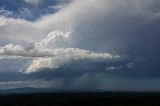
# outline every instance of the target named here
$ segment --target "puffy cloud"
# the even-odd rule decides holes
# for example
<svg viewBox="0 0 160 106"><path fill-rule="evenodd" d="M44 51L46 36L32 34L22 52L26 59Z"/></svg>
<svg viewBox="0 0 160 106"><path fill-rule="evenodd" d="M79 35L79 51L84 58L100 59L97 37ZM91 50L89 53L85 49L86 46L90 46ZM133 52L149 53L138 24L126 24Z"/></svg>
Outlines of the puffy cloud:
<svg viewBox="0 0 160 106"><path fill-rule="evenodd" d="M0 47L0 55L18 56L31 57L41 57L52 56L56 55L53 50L45 48L51 41L54 45L58 46L58 42L61 43L63 42L61 41L68 42L69 42L70 34L70 32L65 33L57 31L54 32L52 32L48 34L48 36L39 42L35 42L35 43L25 47L21 45L19 45L9 44L2 47Z"/></svg>
<svg viewBox="0 0 160 106"><path fill-rule="evenodd" d="M0 27L1 25L0 29L1 33L0 34L1 42L2 42L7 39L8 41L9 39L10 43L21 43L25 42L24 43L33 41L34 37L35 37L34 34L38 34L35 28L32 24L32 23L25 20L19 19L8 18L1 16L0 19ZM23 35L25 36L22 36Z"/></svg>
<svg viewBox="0 0 160 106"><path fill-rule="evenodd" d="M70 41L71 33L71 32L64 33L62 32L57 31L49 33L47 37L43 39L39 42L35 42L35 43L29 46L23 47L25 46L19 45L9 44L5 46L0 48L0 55L3 56L15 56L25 58L30 58L34 61L27 67L29 68L23 69L25 72L26 73L32 73L42 71L42 72L47 69L52 71L59 70L65 66L67 71L67 67L70 70L77 70L76 74L77 73L81 73L80 70L83 73L85 73L92 70L98 71L99 70L99 66L98 66L100 64L104 65L101 71L105 71L106 67L110 66L110 64L114 64L120 60L125 61L126 61L125 56L113 55L114 54L104 53L97 53L87 50L85 50L77 48L53 48L55 49L47 48L47 47L50 43L51 42L56 45L58 40L59 41L62 43L62 40L68 42ZM80 64L75 67L74 64ZM96 65L97 63L97 66L94 65ZM21 67L20 70L22 69Z"/></svg>
<svg viewBox="0 0 160 106"><path fill-rule="evenodd" d="M32 12L27 8L21 8L19 11L21 15L26 16L31 16L32 14Z"/></svg>
<svg viewBox="0 0 160 106"><path fill-rule="evenodd" d="M127 63L126 65L118 66L117 67L113 66L108 67L105 69L110 71L111 69L111 71L118 70L116 71L123 70L123 68L128 68L129 69L133 68L134 64L132 63Z"/></svg>
<svg viewBox="0 0 160 106"><path fill-rule="evenodd" d="M71 35L70 36L71 32L64 33L59 31L52 31L54 32L50 32L47 37L39 42L37 42L33 45L36 47L42 47L46 46L50 43L52 42L53 43L56 45L58 42L55 41L58 41L61 43L65 43L63 41L69 42L68 41L69 39Z"/></svg>
<svg viewBox="0 0 160 106"><path fill-rule="evenodd" d="M42 0L23 0L27 3L33 5L38 5L42 3L44 1Z"/></svg>
<svg viewBox="0 0 160 106"><path fill-rule="evenodd" d="M98 63L107 63L111 61L115 61L118 62L116 60L122 59L125 57L121 57L118 55L114 55L107 53L95 53L87 50L83 50L76 48L62 48L52 49L42 48L47 45L50 41L50 39L47 39L48 37L47 38L41 41L42 42L37 42L30 47L24 47L20 45L16 45L10 44L0 48L0 55L8 57L9 56L17 56L18 58L22 58L33 59L33 61L30 66L26 69L26 73L30 73L34 72L39 71L42 69L51 69L53 70L61 67L66 64L74 64L77 60L78 64L80 62L86 62L81 67L84 68L88 65L92 65ZM80 71L80 66L78 67L77 65L77 67ZM68 34L67 32L67 36L68 38ZM1 58L2 59L5 57ZM92 69L87 69L90 70ZM66 37L65 35L64 37ZM45 40L45 44L44 42ZM72 61L73 63L71 63Z"/></svg>
<svg viewBox="0 0 160 106"><path fill-rule="evenodd" d="M4 8L0 8L0 15L8 17L6 16L9 16L13 14L11 11L7 10Z"/></svg>
<svg viewBox="0 0 160 106"><path fill-rule="evenodd" d="M50 9L57 10L55 11L62 9L66 6L67 6L68 3L64 2L63 2L61 3L60 3L56 5L49 5L48 8Z"/></svg>
<svg viewBox="0 0 160 106"><path fill-rule="evenodd" d="M54 54L53 57L44 58L40 58L35 60L33 60L32 64L29 66L26 72L26 73L30 73L38 71L42 71L46 69L48 69L55 70L60 68L64 66L65 65L71 65L70 70L72 70L74 69L74 65L77 61L78 62L75 71L78 70L82 71L87 70L87 69L84 68L88 68L88 70L88 71L95 70L91 68L94 67L94 64L102 63L108 63L110 61L119 60L117 59L121 57L117 55L115 55L115 56L111 54L105 53L96 53L84 50L68 48L66 49L58 49L54 50ZM91 69L89 69L90 66ZM79 62L79 67L78 65ZM98 71L97 69L96 71Z"/></svg>
<svg viewBox="0 0 160 106"><path fill-rule="evenodd" d="M66 42L70 42L70 36L71 36L70 32L65 33L57 31L51 33L45 38L40 41L41 42L36 42L33 44L25 47L21 45L8 44L8 45L1 47L0 46L0 50L1 60L8 58L13 62L15 56L15 61L18 59L22 60L24 65L23 66L18 68L16 64L16 66L15 70L18 70L23 73L42 76L43 77L49 78L47 74L47 76L43 76L43 74L47 73L51 73L51 79L55 76L59 76L63 77L68 76L67 73L72 73L71 77L72 76L75 76L84 74L88 72L92 72L105 71L107 66L108 67L109 67L113 65L119 66L120 65L126 64L130 61L133 61L127 58L127 56L121 56L113 54L107 53L98 53L87 50L85 50L77 48L47 48L47 45L49 45L51 41L53 44L57 44L57 40L66 40ZM18 62L15 62L21 66ZM12 70L9 67L8 70ZM28 63L28 61L30 62L32 63Z"/></svg>

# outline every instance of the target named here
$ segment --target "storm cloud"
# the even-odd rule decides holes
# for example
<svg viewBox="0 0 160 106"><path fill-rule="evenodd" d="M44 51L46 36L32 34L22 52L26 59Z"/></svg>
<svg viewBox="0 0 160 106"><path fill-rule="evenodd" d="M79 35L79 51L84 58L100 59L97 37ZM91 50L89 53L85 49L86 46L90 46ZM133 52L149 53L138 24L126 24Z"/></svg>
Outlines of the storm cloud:
<svg viewBox="0 0 160 106"><path fill-rule="evenodd" d="M155 82L155 86L159 88L158 82L160 74L160 65L159 67L160 59L160 49L159 45L160 37L159 23L160 17L160 7L159 9L160 2L157 0L83 0L67 0L71 2L66 2L65 0L61 0L61 4L54 5L54 7L59 6L66 3L54 13L43 15L33 22L22 18L14 18L12 16L0 15L0 53L0 68L1 73L6 72L20 73L24 75L26 80L31 79L48 79L52 81L56 78L66 79L66 81L58 80L61 84L60 88L67 84L74 88L78 87L81 88L97 88L95 87L106 89L135 90L143 90L146 88L156 90L158 89L150 88L151 82ZM43 6L42 0L33 0L32 2L29 0L24 0L31 5L37 6L41 3ZM128 86L132 86L127 82L133 82L133 85L138 82L139 86L135 87L132 89ZM3 12L11 13L10 11L3 9ZM144 87L140 85L145 81ZM48 8L52 7L49 4ZM80 84L79 87L76 83ZM17 79L21 81L21 78Z"/></svg>

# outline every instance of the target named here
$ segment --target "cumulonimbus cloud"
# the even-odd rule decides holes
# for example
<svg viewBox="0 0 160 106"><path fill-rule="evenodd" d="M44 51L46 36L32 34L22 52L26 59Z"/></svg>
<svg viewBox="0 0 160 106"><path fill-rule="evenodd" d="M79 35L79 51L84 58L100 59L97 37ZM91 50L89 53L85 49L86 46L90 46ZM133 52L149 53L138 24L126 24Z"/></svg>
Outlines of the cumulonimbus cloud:
<svg viewBox="0 0 160 106"><path fill-rule="evenodd" d="M160 16L159 13L159 9L157 5L160 4L160 2L156 0L152 1L148 1L140 0L142 1L132 0L119 0L121 1L115 0L99 0L101 1L93 0L84 0L86 1L78 0L73 0L73 1L56 13L55 14L45 15L33 22L27 21L23 19L15 19L9 18L3 17L5 16L0 17L0 36L2 44L5 44L9 42L24 44L33 43L38 41L42 39L51 32L55 30L59 30L65 32L72 32L73 34L71 42L70 48L79 48L86 49L94 51L111 52L118 52L126 54L142 56L149 56L154 55L154 56L159 54L159 48L154 44L159 44L159 34L158 36L159 30L157 29L158 25L159 27L158 20ZM148 47L153 48L151 53ZM65 46L66 44L62 45Z"/></svg>
<svg viewBox="0 0 160 106"><path fill-rule="evenodd" d="M0 51L1 57L6 58L6 56L11 57L28 58L31 60L23 63L25 65L19 72L29 75L42 76L46 78L50 77L59 76L63 77L68 76L78 76L80 77L76 83L88 81L85 86L90 83L97 85L94 81L98 80L104 84L100 86L105 85L106 80L102 81L110 73L119 76L132 77L146 77L159 76L159 56L160 52L159 43L160 38L159 35L160 32L159 27L160 26L159 21L160 15L159 8L160 2L157 0L118 0L74 0L61 9L56 13L43 16L35 21L33 22L22 19L18 19L8 18L4 16L0 16L0 44L2 44ZM126 54L132 57L136 56L135 63L127 57L121 55L122 54ZM13 69L19 70L17 67ZM117 82L113 78L113 82ZM126 81L122 81L122 82L129 83ZM57 30L60 32L53 32ZM118 53L119 55L113 55ZM101 76L104 74L103 78ZM115 83L114 87L116 87Z"/></svg>
<svg viewBox="0 0 160 106"><path fill-rule="evenodd" d="M3 56L15 56L25 58L29 58L33 59L33 61L25 71L25 73L31 73L40 71L43 69L50 69L54 70L60 68L64 65L69 64L74 64L71 62L80 61L84 62L89 61L86 63L94 63L94 64L102 62L102 63L106 63L112 61L123 59L124 58L118 55L115 55L107 53L96 53L88 50L84 50L76 48L58 48L54 49L46 48L47 44L48 46L51 41L53 43L60 39L58 38L69 40L70 32L65 33L61 32L52 32L45 38L39 42L35 42L35 43L27 47L23 47L22 45L16 45L10 44L0 48L0 55ZM82 68L86 67L86 64L83 65ZM79 68L80 70L80 67Z"/></svg>
<svg viewBox="0 0 160 106"><path fill-rule="evenodd" d="M0 21L1 26L0 29L1 33L0 34L1 40L5 39L9 40L7 42L11 41L12 43L5 46L1 47L0 52L1 55L8 55L28 57L54 57L55 53L53 52L56 50L62 51L61 48L64 48L64 52L66 50L77 51L77 49L72 50L68 48L79 48L79 51L82 50L92 51L102 53L100 54L107 53L109 50L110 53L114 52L124 54L128 54L132 56L141 56L143 57L153 55L156 57L159 52L158 46L155 46L155 42L158 42L159 36L155 33L151 37L151 34L145 32L150 30L151 28L153 32L159 32L154 28L149 26L158 26L155 23L159 17L158 13L158 9L155 5L159 3L157 0L144 2L145 1L127 1L123 0L119 1L115 0L112 1L108 0L103 0L99 1L95 0L88 0L84 1L78 0L73 0L72 2L56 13L44 16L34 22L27 21L22 19L18 19L8 18L1 16ZM153 36L157 38L149 43L147 43ZM60 32L54 32L54 30L60 30ZM148 47L152 48L152 52L148 49ZM47 45L49 41L51 44ZM67 31L68 33L62 33ZM32 43L31 45L27 43ZM72 35L69 34L72 32ZM48 37L44 36L48 35Z"/></svg>

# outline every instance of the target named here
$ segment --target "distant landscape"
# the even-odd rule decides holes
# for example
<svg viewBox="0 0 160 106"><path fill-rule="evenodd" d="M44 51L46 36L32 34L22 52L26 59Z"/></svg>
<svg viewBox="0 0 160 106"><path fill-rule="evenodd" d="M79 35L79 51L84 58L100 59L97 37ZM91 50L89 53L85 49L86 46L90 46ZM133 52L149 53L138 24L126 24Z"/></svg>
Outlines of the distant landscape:
<svg viewBox="0 0 160 106"><path fill-rule="evenodd" d="M130 92L110 91L104 92L105 91L100 91L94 92L96 91L86 92L82 91L72 92L67 91L59 92L61 91L54 92L50 90L43 92L44 89L21 88L20 88L19 89L7 90L3 90L3 93L1 90L0 101L0 106L69 106L93 106L91 105L100 106L159 106L160 104L160 93L156 92Z"/></svg>

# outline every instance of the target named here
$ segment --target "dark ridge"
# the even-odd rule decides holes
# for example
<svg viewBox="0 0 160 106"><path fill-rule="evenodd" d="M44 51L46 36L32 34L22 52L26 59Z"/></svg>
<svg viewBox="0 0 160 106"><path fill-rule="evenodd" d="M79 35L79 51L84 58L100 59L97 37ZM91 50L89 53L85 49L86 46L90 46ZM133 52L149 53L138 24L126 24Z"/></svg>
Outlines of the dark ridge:
<svg viewBox="0 0 160 106"><path fill-rule="evenodd" d="M0 95L0 106L94 106L92 105L97 106L160 106L160 93L152 92L91 92L93 93L81 92L78 93L74 92L62 92L56 93L29 93L24 94L20 93L21 94Z"/></svg>

